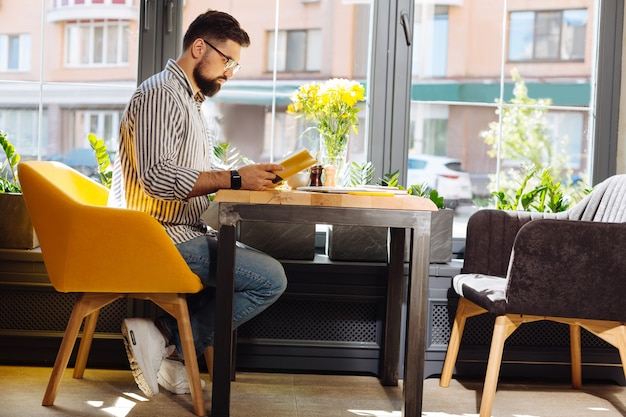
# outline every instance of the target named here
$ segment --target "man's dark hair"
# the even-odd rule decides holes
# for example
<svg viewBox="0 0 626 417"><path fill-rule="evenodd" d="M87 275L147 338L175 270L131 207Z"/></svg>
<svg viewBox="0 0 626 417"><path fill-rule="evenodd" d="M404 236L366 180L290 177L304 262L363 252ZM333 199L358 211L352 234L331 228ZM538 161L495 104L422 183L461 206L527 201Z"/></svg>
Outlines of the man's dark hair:
<svg viewBox="0 0 626 417"><path fill-rule="evenodd" d="M243 47L250 46L250 39L246 31L242 29L238 21L233 17L226 13L209 9L208 11L200 15L191 23L184 36L183 43L183 49L188 49L196 39L201 38L210 41L214 41L223 42L229 39L236 42Z"/></svg>

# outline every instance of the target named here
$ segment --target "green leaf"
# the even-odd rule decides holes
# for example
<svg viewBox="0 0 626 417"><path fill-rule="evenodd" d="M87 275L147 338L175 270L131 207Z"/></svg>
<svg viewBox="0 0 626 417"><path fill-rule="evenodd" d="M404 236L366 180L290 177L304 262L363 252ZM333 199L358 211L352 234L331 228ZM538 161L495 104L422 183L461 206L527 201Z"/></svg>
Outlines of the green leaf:
<svg viewBox="0 0 626 417"><path fill-rule="evenodd" d="M366 162L362 164L356 162L352 162L349 167L349 171L350 185L352 186L365 185L369 184L373 176L375 168L371 162Z"/></svg>
<svg viewBox="0 0 626 417"><path fill-rule="evenodd" d="M107 150L106 144L102 138L98 138L95 134L91 133L88 136L88 140L92 149L94 150L95 157L96 157L101 184L110 189L112 182L112 172L110 168L110 156Z"/></svg>

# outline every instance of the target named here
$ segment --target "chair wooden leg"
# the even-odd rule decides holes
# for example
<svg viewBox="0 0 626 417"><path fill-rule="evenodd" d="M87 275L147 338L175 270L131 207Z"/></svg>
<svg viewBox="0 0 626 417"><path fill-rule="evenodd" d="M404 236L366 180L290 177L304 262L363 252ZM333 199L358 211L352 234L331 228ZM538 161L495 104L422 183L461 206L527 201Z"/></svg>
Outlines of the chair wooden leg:
<svg viewBox="0 0 626 417"><path fill-rule="evenodd" d="M83 332L77 355L76 361L73 374L73 378L78 379L82 379L85 370L88 357L91 347L100 310L97 310L87 316L83 328Z"/></svg>
<svg viewBox="0 0 626 417"><path fill-rule="evenodd" d="M185 294L150 294L146 298L150 299L174 317L175 317L178 323L179 332L185 359L185 365L189 380L193 407L196 415L201 416L206 416L206 408L201 384L198 364L189 315Z"/></svg>
<svg viewBox="0 0 626 417"><path fill-rule="evenodd" d="M574 323L569 325L570 331L570 345L571 365L572 385L574 389L581 389L582 385L582 367L581 344L581 336L580 325Z"/></svg>
<svg viewBox="0 0 626 417"><path fill-rule="evenodd" d="M505 341L511 333L512 334L522 321L516 323L508 316L498 316L495 321L487 368L483 390L480 409L480 417L490 417L493 407L499 374Z"/></svg>
<svg viewBox="0 0 626 417"><path fill-rule="evenodd" d="M579 320L578 323L584 328L618 349L622 363L624 374L626 377L626 324L624 323L612 321L588 320Z"/></svg>
<svg viewBox="0 0 626 417"><path fill-rule="evenodd" d="M461 297L457 308L446 355L439 384L442 387L449 387L457 357L466 321L467 318L486 313L487 311L466 299Z"/></svg>
<svg viewBox="0 0 626 417"><path fill-rule="evenodd" d="M206 363L210 380L212 381L213 379L213 371L214 355L214 351L213 346L209 346L204 352L204 356Z"/></svg>
<svg viewBox="0 0 626 417"><path fill-rule="evenodd" d="M616 347L617 347L620 354L620 358L621 358L624 375L626 378L626 324L622 324L616 333L617 343Z"/></svg>
<svg viewBox="0 0 626 417"><path fill-rule="evenodd" d="M50 406L54 404L58 388L62 377L67 365L83 320L86 316L96 311L122 296L118 294L87 294L78 294L63 338L61 343L42 403L45 406Z"/></svg>

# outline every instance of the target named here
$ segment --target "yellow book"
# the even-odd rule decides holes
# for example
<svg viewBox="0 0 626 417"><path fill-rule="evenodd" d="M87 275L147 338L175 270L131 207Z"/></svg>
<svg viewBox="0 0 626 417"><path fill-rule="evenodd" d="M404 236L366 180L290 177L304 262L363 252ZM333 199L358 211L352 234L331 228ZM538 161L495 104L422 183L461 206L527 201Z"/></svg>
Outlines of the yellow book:
<svg viewBox="0 0 626 417"><path fill-rule="evenodd" d="M275 163L282 165L284 167L284 171L277 171L273 172L278 176L273 181L273 183L277 184L285 180L291 176L316 164L317 160L313 157L307 149L303 149L288 156L283 160Z"/></svg>

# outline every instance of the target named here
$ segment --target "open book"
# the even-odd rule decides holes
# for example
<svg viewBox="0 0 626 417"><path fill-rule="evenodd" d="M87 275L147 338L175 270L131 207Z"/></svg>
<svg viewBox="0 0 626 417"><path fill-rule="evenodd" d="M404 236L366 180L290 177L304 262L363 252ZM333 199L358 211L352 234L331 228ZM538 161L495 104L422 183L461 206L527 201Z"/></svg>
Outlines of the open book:
<svg viewBox="0 0 626 417"><path fill-rule="evenodd" d="M282 165L285 169L282 171L273 172L278 176L273 181L273 183L277 184L295 174L316 164L317 160L313 157L307 149L303 149L288 156L284 159L275 163Z"/></svg>

